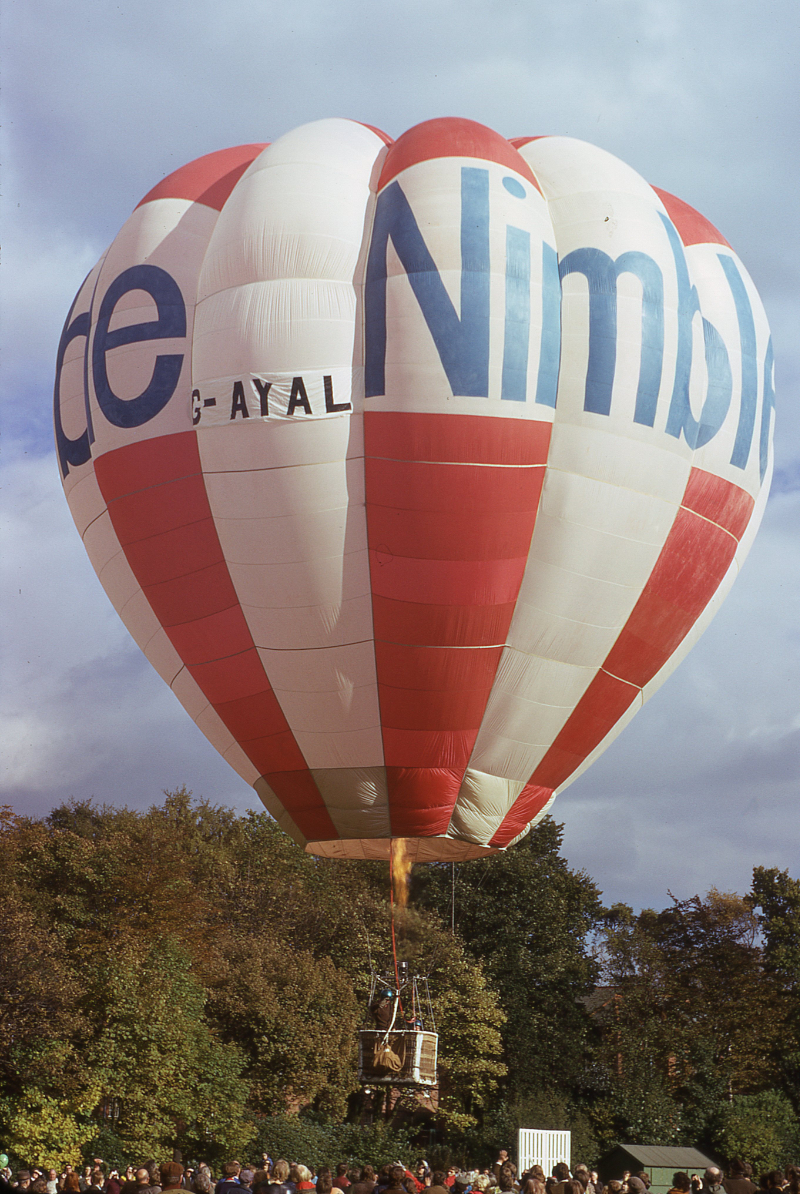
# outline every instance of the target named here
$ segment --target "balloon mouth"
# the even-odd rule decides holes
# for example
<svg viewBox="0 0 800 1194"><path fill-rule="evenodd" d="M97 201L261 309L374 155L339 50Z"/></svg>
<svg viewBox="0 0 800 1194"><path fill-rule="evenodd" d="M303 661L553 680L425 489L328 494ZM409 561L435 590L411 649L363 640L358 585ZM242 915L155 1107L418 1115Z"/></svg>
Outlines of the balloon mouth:
<svg viewBox="0 0 800 1194"><path fill-rule="evenodd" d="M319 856L340 859L389 860L393 843L404 842L406 856L411 863L440 861L445 862L462 861L490 856L501 851L497 848L443 836L425 837L337 839L310 841L305 844L305 852Z"/></svg>

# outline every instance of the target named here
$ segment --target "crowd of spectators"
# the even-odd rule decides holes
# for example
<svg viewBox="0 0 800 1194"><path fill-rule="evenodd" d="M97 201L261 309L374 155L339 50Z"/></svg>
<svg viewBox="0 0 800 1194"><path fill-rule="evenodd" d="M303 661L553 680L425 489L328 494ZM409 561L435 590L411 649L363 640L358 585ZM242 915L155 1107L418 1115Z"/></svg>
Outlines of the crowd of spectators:
<svg viewBox="0 0 800 1194"><path fill-rule="evenodd" d="M80 1171L67 1164L56 1168L0 1169L0 1194L141 1194L299 1194L648 1194L650 1179L646 1172L623 1174L604 1183L597 1172L578 1162L571 1170L566 1163L557 1163L549 1177L538 1164L519 1173L505 1151L501 1151L494 1165L480 1169L433 1169L421 1158L412 1169L400 1161L374 1169L371 1165L355 1166L344 1162L314 1170L302 1163L274 1160L265 1153L252 1167L233 1160L222 1165L221 1173L216 1175L205 1161L185 1167L175 1160L159 1164L152 1159L120 1171L97 1157ZM735 1160L727 1177L718 1168L710 1167L702 1174L674 1173L671 1194L800 1194L800 1166L768 1172L754 1179L750 1165Z"/></svg>

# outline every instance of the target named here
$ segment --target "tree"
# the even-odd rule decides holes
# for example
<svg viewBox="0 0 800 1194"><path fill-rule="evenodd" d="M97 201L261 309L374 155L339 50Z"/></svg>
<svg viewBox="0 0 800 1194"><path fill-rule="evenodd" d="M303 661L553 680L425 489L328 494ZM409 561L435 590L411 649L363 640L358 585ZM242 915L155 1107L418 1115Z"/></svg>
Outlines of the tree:
<svg viewBox="0 0 800 1194"><path fill-rule="evenodd" d="M792 879L787 872L771 868L755 867L753 874L753 883L750 901L757 914L764 941L765 987L771 999L780 1006L783 1020L783 1030L774 1058L781 1085L793 1102L796 1113L800 1115L800 880Z"/></svg>
<svg viewBox="0 0 800 1194"><path fill-rule="evenodd" d="M434 909L447 925L454 897L457 931L474 963L482 965L507 1017L502 1036L511 1096L552 1088L568 1094L580 1090L585 1077L591 1025L583 1000L593 988L596 970L587 943L600 911L600 894L588 875L571 871L560 853L562 829L547 817L525 840L505 853L457 865L452 887L450 866L442 865L413 869L412 896L421 906Z"/></svg>
<svg viewBox="0 0 800 1194"><path fill-rule="evenodd" d="M732 1102L723 1108L715 1124L714 1145L719 1154L728 1161L744 1157L750 1162L756 1175L795 1163L800 1155L800 1127L793 1107L789 1099L779 1091L767 1090L754 1095L735 1096Z"/></svg>
<svg viewBox="0 0 800 1194"><path fill-rule="evenodd" d="M704 899L675 900L660 914L647 909L635 918L631 910L618 906L606 913L603 949L604 980L615 997L603 1026L605 1068L614 1085L614 1096L597 1109L599 1114L613 1103L613 1122L602 1131L653 1143L693 1143L707 1136L720 1103L769 1085L776 1074L772 1058L784 1021L764 982L757 921L749 900L712 889Z"/></svg>
<svg viewBox="0 0 800 1194"><path fill-rule="evenodd" d="M150 940L138 948L129 945L111 959L96 978L94 997L103 1009L103 1021L83 1060L101 1087L101 1099L117 1107L115 1130L129 1157L163 1155L176 1146L211 1157L238 1152L255 1133L246 1109L249 1086L242 1078L245 1058L236 1044L220 1042L203 1015L207 995L191 973L191 962L183 948L172 938Z"/></svg>
<svg viewBox="0 0 800 1194"><path fill-rule="evenodd" d="M42 821L9 818L1 832L11 881L0 895L0 912L11 965L0 977L1 1113L8 1141L40 1158L65 1148L73 1160L104 1130L126 1156L160 1153L175 1145L213 1157L215 1151L239 1151L252 1133L252 1116L307 1108L328 1119L340 1119L356 1086L357 1027L366 1005L372 960L385 966L390 922L386 865L344 864L306 855L263 813L238 817L180 789L144 813L71 801ZM496 1082L501 1014L480 970L430 913L408 918L399 941L419 970L436 972L436 998L444 1048L445 1115L469 1117Z"/></svg>

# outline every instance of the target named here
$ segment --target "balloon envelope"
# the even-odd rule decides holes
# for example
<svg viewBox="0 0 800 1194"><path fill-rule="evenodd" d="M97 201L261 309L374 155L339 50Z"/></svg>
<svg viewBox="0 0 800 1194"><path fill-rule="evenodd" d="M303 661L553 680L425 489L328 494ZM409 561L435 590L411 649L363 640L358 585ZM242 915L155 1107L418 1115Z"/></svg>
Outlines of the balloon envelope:
<svg viewBox="0 0 800 1194"><path fill-rule="evenodd" d="M418 859L463 859L509 846L543 815L554 797L605 749L695 642L730 587L755 533L768 489L774 400L770 332L757 292L736 254L709 221L601 149L562 136L508 140L471 120L445 119L420 124L395 141L356 121L324 120L296 129L269 146L249 145L208 155L169 176L144 198L76 295L59 346L54 404L57 453L69 505L100 581L137 642L201 729L293 838L314 853L347 857L385 857L391 838L406 838Z"/></svg>

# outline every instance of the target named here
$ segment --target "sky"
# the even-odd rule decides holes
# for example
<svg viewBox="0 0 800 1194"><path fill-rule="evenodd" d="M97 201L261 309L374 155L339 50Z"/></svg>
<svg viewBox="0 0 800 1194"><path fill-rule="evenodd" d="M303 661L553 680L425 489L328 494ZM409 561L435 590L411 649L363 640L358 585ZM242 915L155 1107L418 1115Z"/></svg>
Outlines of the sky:
<svg viewBox="0 0 800 1194"><path fill-rule="evenodd" d="M777 379L776 473L762 528L731 594L700 643L614 744L554 805L569 863L594 877L607 901L657 908L711 889L746 892L756 864L800 872L800 291L798 73L800 18L795 0L733 5L714 0L294 0L169 1L31 0L7 7L2 32L4 132L2 388L2 654L0 802L38 817L71 796L144 809L181 784L217 804L260 809L258 798L211 747L129 637L93 574L62 494L51 436L54 357L63 322L78 286L141 198L162 176L200 155L229 145L269 141L310 120L340 115L378 126L394 137L424 119L453 115L478 121L509 137L547 133L583 138L619 156L649 180L703 211L736 249L760 291L773 330Z"/></svg>

